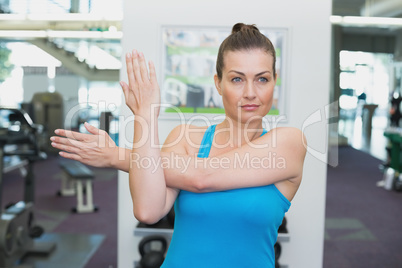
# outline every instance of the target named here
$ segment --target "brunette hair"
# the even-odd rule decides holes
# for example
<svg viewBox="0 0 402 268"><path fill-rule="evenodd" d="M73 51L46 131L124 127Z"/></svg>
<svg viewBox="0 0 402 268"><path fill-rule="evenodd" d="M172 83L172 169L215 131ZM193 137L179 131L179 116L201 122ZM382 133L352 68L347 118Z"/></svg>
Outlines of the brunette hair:
<svg viewBox="0 0 402 268"><path fill-rule="evenodd" d="M269 54L273 56L273 74L275 77L276 73L275 64L276 60L275 49L273 45L269 39L259 31L259 30L254 24L248 25L242 23L238 23L233 26L231 34L223 41L219 48L217 59L216 67L217 75L220 81L222 78L222 71L224 67L224 60L225 52L230 51L248 50L255 49L261 49Z"/></svg>

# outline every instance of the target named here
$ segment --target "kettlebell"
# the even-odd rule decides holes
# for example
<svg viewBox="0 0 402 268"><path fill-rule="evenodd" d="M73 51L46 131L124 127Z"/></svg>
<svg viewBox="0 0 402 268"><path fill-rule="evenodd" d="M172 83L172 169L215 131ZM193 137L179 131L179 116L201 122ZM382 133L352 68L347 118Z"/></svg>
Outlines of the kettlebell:
<svg viewBox="0 0 402 268"><path fill-rule="evenodd" d="M162 265L167 248L167 243L166 239L162 236L158 235L150 235L152 236L147 236L142 239L139 244L139 250L141 257L140 264L142 268L158 268ZM152 243L160 243L160 249L158 250L153 249Z"/></svg>
<svg viewBox="0 0 402 268"><path fill-rule="evenodd" d="M275 268L279 268L280 267L279 260L281 253L282 248L281 247L280 243L276 242L274 245L275 259Z"/></svg>
<svg viewBox="0 0 402 268"><path fill-rule="evenodd" d="M278 233L288 233L287 226L287 222L286 217L284 217L282 222L278 229Z"/></svg>

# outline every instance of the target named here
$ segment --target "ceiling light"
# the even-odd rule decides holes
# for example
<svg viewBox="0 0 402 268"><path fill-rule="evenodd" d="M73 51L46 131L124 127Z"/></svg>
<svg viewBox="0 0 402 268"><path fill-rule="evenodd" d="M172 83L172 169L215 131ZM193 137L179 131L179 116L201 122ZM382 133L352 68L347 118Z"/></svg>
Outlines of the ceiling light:
<svg viewBox="0 0 402 268"><path fill-rule="evenodd" d="M68 31L36 30L32 31L18 30L0 30L0 38L23 39L28 38L26 39L39 38L57 38L80 39L111 39L120 40L124 34L120 31L111 32L107 31L103 32L97 31Z"/></svg>
<svg viewBox="0 0 402 268"><path fill-rule="evenodd" d="M41 30L39 31L21 31L23 30L18 31L0 30L0 38L17 38L15 39L24 38L46 38L47 36L46 31Z"/></svg>
<svg viewBox="0 0 402 268"><path fill-rule="evenodd" d="M369 17L349 16L330 16L330 21L332 24L346 26L367 26L388 27L392 27L394 26L398 27L402 27L402 18L398 18L378 17Z"/></svg>

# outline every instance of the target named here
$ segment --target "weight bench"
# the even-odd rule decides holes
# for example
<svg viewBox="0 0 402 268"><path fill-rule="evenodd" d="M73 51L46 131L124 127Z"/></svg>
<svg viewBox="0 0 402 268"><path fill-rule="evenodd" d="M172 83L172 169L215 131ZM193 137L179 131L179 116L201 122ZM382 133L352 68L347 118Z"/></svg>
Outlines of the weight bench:
<svg viewBox="0 0 402 268"><path fill-rule="evenodd" d="M59 163L63 171L63 175L61 185L61 189L58 193L59 196L70 196L77 195L77 206L72 209L73 212L80 213L96 212L98 209L93 203L92 181L94 180L94 176L93 172L84 165L79 162L75 161L67 161L65 162ZM86 204L84 204L84 195L86 198Z"/></svg>

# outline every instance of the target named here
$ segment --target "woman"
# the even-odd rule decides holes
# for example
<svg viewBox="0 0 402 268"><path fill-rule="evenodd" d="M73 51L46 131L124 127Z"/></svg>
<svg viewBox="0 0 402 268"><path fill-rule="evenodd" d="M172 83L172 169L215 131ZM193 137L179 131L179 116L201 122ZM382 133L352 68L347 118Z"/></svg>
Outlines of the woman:
<svg viewBox="0 0 402 268"><path fill-rule="evenodd" d="M150 62L148 72L144 55L135 51L126 56L128 83L121 82L127 105L135 115L133 150L125 150L126 159L118 160L118 149L106 133L85 124L93 136L60 130L55 133L69 138L52 137L54 147L65 151L62 156L97 166L112 166L129 172L130 186L135 218L146 223L155 223L169 212L175 204L175 229L163 267L275 267L274 245L277 238L277 230L301 182L304 158L306 153L304 136L299 129L285 127L273 129L268 132L262 128L262 119L271 108L276 80L275 61L275 50L270 41L253 25L235 24L231 34L221 44L217 60L217 73L214 77L216 87L222 98L226 116L221 123L207 127L181 125L172 130L161 149L151 144L158 144L158 126L156 118L160 110L151 110L151 106L160 102L160 96L154 65ZM161 163L151 167L140 164L145 159L151 163ZM109 146L99 146L99 139L106 140ZM106 162L98 163L101 158Z"/></svg>

